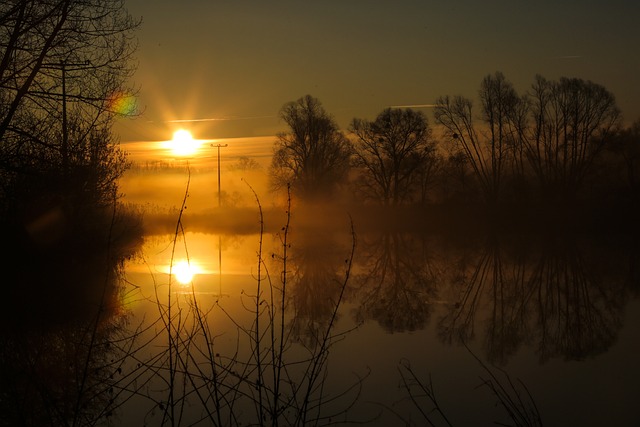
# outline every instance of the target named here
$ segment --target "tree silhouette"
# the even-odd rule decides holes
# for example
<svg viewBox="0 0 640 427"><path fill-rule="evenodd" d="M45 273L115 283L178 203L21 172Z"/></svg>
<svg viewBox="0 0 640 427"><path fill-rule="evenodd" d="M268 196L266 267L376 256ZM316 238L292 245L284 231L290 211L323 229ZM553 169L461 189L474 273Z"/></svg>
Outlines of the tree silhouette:
<svg viewBox="0 0 640 427"><path fill-rule="evenodd" d="M497 202L503 187L507 164L511 164L515 170L522 169L523 159L522 152L519 148L526 116L526 104L517 94L511 83L507 81L503 74L499 72L484 78L480 89L481 107L481 116L478 120L474 115L473 104L470 99L459 96L451 97L447 96L438 98L436 102L435 119L445 128L445 137L456 146L465 156L479 182L483 194L489 203Z"/></svg>
<svg viewBox="0 0 640 427"><path fill-rule="evenodd" d="M3 197L7 200L7 189L28 175L31 180L39 175L42 185L50 184L48 194L60 190L56 186L59 180L50 179L52 175L68 175L72 169L80 170L92 166L96 167L90 176L67 176L64 183L84 181L84 185L96 186L95 173L117 163L116 171L122 171L123 162L110 133L112 120L115 115L132 113L135 101L124 84L133 72L131 57L136 47L132 34L139 23L130 16L124 7L124 0L63 0L52 2L22 0L5 2L0 7L0 174L5 184ZM110 177L100 177L103 182L112 182Z"/></svg>
<svg viewBox="0 0 640 427"><path fill-rule="evenodd" d="M554 194L564 198L576 195L593 166L595 158L600 154L619 121L620 115L614 96L603 87L592 82L574 78L562 78L556 82L549 81L538 75L532 89L531 129L524 140L526 153L532 168L544 192Z"/></svg>
<svg viewBox="0 0 640 427"><path fill-rule="evenodd" d="M21 130L15 120L22 110L37 111L45 116L49 114L60 114L60 98L65 95L68 102L81 102L87 113L91 110L109 111L109 102L133 71L129 61L136 47L132 40L132 32L139 24L127 14L123 0L91 0L87 1L63 0L47 4L32 0L6 2L0 9L0 44L3 52L0 63L0 86L2 90L2 115L0 119L0 140L9 129L17 132ZM66 86L66 93L62 93L63 79Z"/></svg>
<svg viewBox="0 0 640 427"><path fill-rule="evenodd" d="M451 279L453 303L438 324L440 338L446 342L458 341L469 342L479 337L484 341L488 360L503 365L524 344L531 344L536 350L542 363L557 356L569 360L578 360L605 352L615 341L622 324L621 318L623 302L629 293L624 279L620 277L621 266L606 258L618 256L580 241L573 235L545 235L533 242L531 238L521 241L515 240L509 245L504 236L489 235L483 247L464 251L455 270L459 273ZM600 263L608 267L602 270Z"/></svg>
<svg viewBox="0 0 640 427"><path fill-rule="evenodd" d="M356 136L355 151L355 164L363 170L358 186L365 198L381 202L385 205L397 205L417 198L424 201L432 173L437 161L435 146L427 120L422 113L409 109L385 109L373 122L354 118L349 129Z"/></svg>
<svg viewBox="0 0 640 427"><path fill-rule="evenodd" d="M280 116L289 127L290 131L278 133L274 148L274 153L270 170L272 183L275 188L282 188L289 184L294 192L304 199L313 199L331 194L345 179L348 173L351 150L350 143L339 129L333 118L325 111L319 100L308 94L294 102L287 103L280 111Z"/></svg>
<svg viewBox="0 0 640 427"><path fill-rule="evenodd" d="M606 352L616 341L618 332L622 326L622 308L628 292L623 281L617 280L607 271L600 271L595 267L598 263L590 262L590 257L601 257L602 254L581 246L575 239L556 238L554 245L542 253L538 261L531 270L530 286L536 298L537 313L535 319L535 332L537 340L537 351L541 361L546 361L554 357L562 357L567 360L579 360Z"/></svg>
<svg viewBox="0 0 640 427"><path fill-rule="evenodd" d="M489 361L503 365L516 351L529 333L527 321L529 317L530 304L532 291L525 286L526 260L517 254L512 262L504 255L509 252L518 253L514 250L508 250L498 236L490 235L480 248L473 248L462 256L454 269L457 273L452 279L454 303L450 307L448 313L439 320L439 337L446 342L456 341L467 342L473 340L478 332L482 333ZM480 325L486 325L486 330L478 330Z"/></svg>
<svg viewBox="0 0 640 427"><path fill-rule="evenodd" d="M102 227L86 228L68 236L65 244L53 247L41 244L35 252L31 246L35 243L47 243L40 240L11 242L11 249L0 261L6 283L5 296L13 302L0 313L0 394L1 425L66 425L89 426L103 424L136 390L124 392L122 388L132 385L123 373L128 355L134 357L131 350L136 338L123 299L122 276L124 259L133 255L142 242L142 225L115 223L111 231Z"/></svg>
<svg viewBox="0 0 640 427"><path fill-rule="evenodd" d="M356 280L360 283L361 305L356 314L360 320L373 319L389 332L398 332L418 330L426 326L434 309L433 300L436 298L440 268L437 261L429 251L415 236L399 233L384 233L363 244L364 273L357 276Z"/></svg>
<svg viewBox="0 0 640 427"><path fill-rule="evenodd" d="M620 176L619 178L622 182L622 186L636 195L640 186L640 118L630 126L620 130L613 135L612 143L608 148L608 150L616 159L608 161L616 170Z"/></svg>
<svg viewBox="0 0 640 427"><path fill-rule="evenodd" d="M290 271L289 295L291 307L295 314L293 318L291 327L294 340L302 343L311 348L321 339L321 333L327 326L333 312L341 290L342 271L344 267L344 255L349 249L339 242L338 237L328 232L321 234L303 232L296 240L297 244L292 245L289 263Z"/></svg>

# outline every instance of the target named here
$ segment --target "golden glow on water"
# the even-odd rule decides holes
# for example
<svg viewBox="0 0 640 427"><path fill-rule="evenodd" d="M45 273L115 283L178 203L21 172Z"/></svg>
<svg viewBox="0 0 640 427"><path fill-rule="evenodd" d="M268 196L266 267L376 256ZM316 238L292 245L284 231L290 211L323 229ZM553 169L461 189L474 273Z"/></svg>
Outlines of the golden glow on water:
<svg viewBox="0 0 640 427"><path fill-rule="evenodd" d="M249 288L254 285L253 275L256 270L257 259L255 250L260 237L256 235L240 236L222 236L221 241L217 234L187 232L184 237L188 252L184 248L184 240L179 241L173 248L172 236L167 235L148 237L142 250L143 254L138 258L129 260L126 265L127 273L145 276L154 276L154 281L145 281L145 285L141 288L146 295L152 295L154 286L163 287L168 285L169 280L175 284L188 285L193 283L197 292L219 291L220 274L224 277L224 281L228 281L230 277L246 277ZM265 241L265 251L272 251ZM220 271L220 260L222 264L222 271ZM220 242L223 246L220 253ZM231 290L225 288L225 293Z"/></svg>

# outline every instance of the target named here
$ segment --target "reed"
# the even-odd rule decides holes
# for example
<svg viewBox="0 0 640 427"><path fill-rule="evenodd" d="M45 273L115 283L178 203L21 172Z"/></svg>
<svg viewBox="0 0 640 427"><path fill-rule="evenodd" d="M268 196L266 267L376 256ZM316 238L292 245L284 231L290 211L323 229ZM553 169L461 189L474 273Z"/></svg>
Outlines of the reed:
<svg viewBox="0 0 640 427"><path fill-rule="evenodd" d="M485 375L480 376L481 382L480 386L488 388L496 399L496 405L502 408L510 424L506 424L500 421L494 421L498 425L512 425L518 427L539 427L543 426L541 415L529 390L521 380L515 380L504 370L498 367L489 366L480 359L467 345L463 343L470 354L480 366ZM398 369L401 380L401 386L405 391L410 402L420 415L420 425L438 426L445 425L450 427L454 426L447 416L436 395L430 375L427 381L418 377L412 368L410 362L405 359L400 362ZM411 421L396 411L391 411L407 425L414 425Z"/></svg>
<svg viewBox="0 0 640 427"><path fill-rule="evenodd" d="M256 255L255 285L252 290L243 291L241 299L251 321L245 324L230 312L219 297L210 307L196 291L192 282L190 292L177 293L171 278L176 247L183 243L187 252L188 245L182 219L190 187L187 180L185 194L177 218L171 245L172 257L168 284L155 283L152 303L157 307L158 318L147 328L139 327L135 334L140 345L131 347L129 369L117 385L122 402L141 400L151 407L145 417L146 422L172 426L197 424L219 426L253 425L287 426L322 425L334 423L336 419L346 419L348 409L358 397L362 379L358 378L344 390L334 392L325 387L330 349L345 333L336 331L336 319L350 275L356 244L355 231L351 223L352 244L347 259L339 296L332 302L333 310L329 321L313 342L302 345L294 340L295 314L288 305L291 282L289 266L291 243L292 206L290 189L287 198L285 223L277 234L280 244L279 252L265 255L263 247L265 224L262 205L256 191L247 183L256 201L258 216L258 241ZM215 316L224 318L235 328L235 347L219 345L219 338L234 333L221 330L213 320ZM269 272L273 265L279 272L274 276ZM335 403L346 397L343 407Z"/></svg>

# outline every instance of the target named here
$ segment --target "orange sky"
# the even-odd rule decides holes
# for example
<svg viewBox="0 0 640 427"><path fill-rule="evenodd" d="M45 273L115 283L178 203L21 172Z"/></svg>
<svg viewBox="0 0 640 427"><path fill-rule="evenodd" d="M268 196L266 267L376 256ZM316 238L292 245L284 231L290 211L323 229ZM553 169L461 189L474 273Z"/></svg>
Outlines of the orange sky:
<svg viewBox="0 0 640 427"><path fill-rule="evenodd" d="M528 89L537 73L553 80L562 76L587 79L603 85L615 95L627 122L640 117L640 24L640 3L627 0L572 0L562 1L464 0L453 2L425 0L329 0L309 2L275 0L266 3L252 0L222 1L126 0L131 14L143 17L138 55L139 68L131 84L138 88L141 116L134 120L120 120L115 128L123 142L168 139L176 127L189 127L197 138L272 135L284 127L277 117L279 107L308 93L318 98L344 129L354 117L372 119L384 108L396 105L429 105L441 94L475 97L483 76L501 70L521 93ZM422 107L429 117L431 109Z"/></svg>

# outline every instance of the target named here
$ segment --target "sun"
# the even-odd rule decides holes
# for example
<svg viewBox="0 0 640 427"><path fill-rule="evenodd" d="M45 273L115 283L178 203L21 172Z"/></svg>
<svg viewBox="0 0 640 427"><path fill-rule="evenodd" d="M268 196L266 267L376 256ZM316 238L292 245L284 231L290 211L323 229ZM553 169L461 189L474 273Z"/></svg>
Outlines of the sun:
<svg viewBox="0 0 640 427"><path fill-rule="evenodd" d="M174 132L172 140L170 142L170 146L172 151L174 155L181 156L189 156L195 154L200 146L200 141L194 139L192 135L188 130L181 129Z"/></svg>
<svg viewBox="0 0 640 427"><path fill-rule="evenodd" d="M173 274L178 282L184 285L191 283L195 274L195 269L186 261L181 261L173 266L172 270Z"/></svg>

